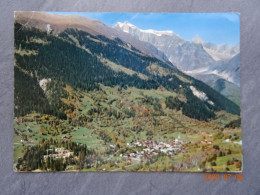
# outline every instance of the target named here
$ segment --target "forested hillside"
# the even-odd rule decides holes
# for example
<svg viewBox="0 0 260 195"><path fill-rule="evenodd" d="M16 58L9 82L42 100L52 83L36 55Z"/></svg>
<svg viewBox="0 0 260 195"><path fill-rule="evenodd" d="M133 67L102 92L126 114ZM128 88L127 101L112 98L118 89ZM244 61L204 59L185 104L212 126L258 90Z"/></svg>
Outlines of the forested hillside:
<svg viewBox="0 0 260 195"><path fill-rule="evenodd" d="M67 28L59 34L54 34L50 31L46 32L30 26L26 26L15 22L15 33L14 54L15 60L14 69L15 81L14 98L15 102L14 137L14 169L18 171L163 171L240 171L242 166L241 145L241 129L240 108L235 104L207 85L183 73L172 66L142 52L131 45L116 37L109 38L103 35L96 35L73 28ZM41 22L41 26L47 25Z"/></svg>
<svg viewBox="0 0 260 195"><path fill-rule="evenodd" d="M94 36L88 33L71 29L66 30L58 36L53 36L34 28L29 28L16 23L15 26L15 51L16 66L26 72L34 81L49 78L71 86L76 89L90 90L99 89L99 83L112 87L117 85L124 88L129 87L135 87L141 89L157 89L160 85L171 91L178 91L182 88L182 93L186 96L187 100L183 105L183 114L193 118L203 120L214 117L214 111L223 109L231 113L239 114L239 107L229 100L221 95L217 92L203 83L185 75L157 59L149 56L144 55L134 48L128 45L117 38L113 40L107 38L103 36ZM100 57L111 61L135 72L136 73L131 75L121 71L115 71L100 61ZM208 98L214 102L214 107L194 96L189 87L192 83L198 90L200 90L207 94ZM150 74L148 68L151 63L168 70L169 74L163 76ZM144 79L137 75L139 73L146 75L148 79ZM189 81L185 82L179 78L180 76ZM30 55L22 54L24 52L32 53ZM19 88L15 87L18 95ZM16 82L20 81L18 76ZM28 101L25 97L24 101Z"/></svg>

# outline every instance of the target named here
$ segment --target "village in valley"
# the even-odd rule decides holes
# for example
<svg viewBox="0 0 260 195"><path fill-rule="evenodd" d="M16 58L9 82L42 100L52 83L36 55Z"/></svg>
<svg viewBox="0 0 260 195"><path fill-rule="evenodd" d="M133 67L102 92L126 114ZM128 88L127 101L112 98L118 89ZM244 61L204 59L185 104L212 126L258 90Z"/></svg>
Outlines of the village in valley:
<svg viewBox="0 0 260 195"><path fill-rule="evenodd" d="M116 30L95 20L95 25L90 25L92 20L82 17L73 17L66 21L63 16L41 12L35 12L33 20L29 12L18 12L15 18L15 42L14 49L15 61L14 70L15 74L14 111L14 170L20 172L77 171L138 171L211 172L238 172L242 170L242 135L239 97L234 90L235 102L231 99L218 91L226 85L230 87L230 82L219 80L214 87L192 77L183 72L176 67L164 55L160 59L156 46L152 49L137 40L130 43L123 38L128 35L118 37L113 34ZM203 49L198 43L191 43L195 54L197 54L197 49ZM95 28L100 25L99 30L104 30L104 34L95 34L91 28ZM158 38L174 35L166 32L166 34L152 34ZM86 22L83 29L78 28L78 19ZM29 18L30 24L24 23ZM191 44L188 40L184 45ZM223 94L228 90L223 89Z"/></svg>
<svg viewBox="0 0 260 195"><path fill-rule="evenodd" d="M15 145L17 149L15 153L20 170L25 170L27 165L22 162L21 152L26 152L29 148L38 142L43 149L41 153L43 161L46 165L42 165L47 170L51 170L62 163L67 165L65 167L57 168L65 171L74 171L80 169L84 171L146 171L150 170L165 171L182 171L186 170L195 171L217 170L226 171L233 167L234 171L241 169L236 167L236 162L240 168L241 159L239 154L241 146L240 129L228 127L218 130L217 126L222 125L218 118L208 123L188 118L180 114L180 112L173 112L164 105L162 101L158 101L165 109L163 115L161 110L158 111L154 109L154 104L151 105L143 102L154 101L148 96L143 96L143 99L138 98L135 104L129 99L127 90L123 91L119 91L115 88L110 93L114 95L109 98L115 98L115 95L122 97L113 102L114 107L124 111L125 117L118 118L118 112L112 112L112 117L109 110L103 107L112 100L102 98L102 94L108 93L108 88L104 87L100 95L96 94L77 92L68 87L66 89L71 94L68 98L73 100L71 106L76 107L72 115L68 109L67 113L71 122L66 121L62 121L50 115L31 114L24 117L19 117L15 119ZM91 118L84 118L84 121L78 121L78 119L83 117L81 113L84 107L88 107L87 113L91 113ZM51 159L62 160L56 166ZM88 159L82 166L80 162L83 158ZM136 91L137 94L144 95L142 91ZM99 115L97 110L101 110L103 114ZM157 91L158 95L162 95L162 92ZM221 118L224 112L219 112ZM95 102L90 98L95 98ZM94 103L89 105L89 101ZM96 109L92 111L91 107ZM27 146L28 149L22 149ZM100 104L101 101L105 103Z"/></svg>
<svg viewBox="0 0 260 195"><path fill-rule="evenodd" d="M231 169L228 167L236 167L232 169L239 170L235 164L241 163L240 157L239 152L241 145L240 129L228 127L221 130L213 130L222 122L217 119L209 123L202 122L183 116L178 112L173 112L169 109L165 108L164 112L174 114L171 116L156 116L156 113L162 112L154 110L154 105L145 104L140 102L147 102L150 97L144 96L144 99L138 99L136 106L129 102L128 92L114 90L112 98L114 98L116 94L122 97L114 102L115 108L119 108L125 112L126 117L117 119L118 115L115 111L110 118L104 115L109 115L110 111L103 108L99 101L112 102L108 99L105 99L101 96L76 92L67 87L66 89L73 95L72 105L79 111L75 110L73 115L68 111L71 122L63 121L49 115L40 115L36 113L15 119L15 145L18 149L15 153L19 167L26 167L21 160L21 153L24 146L31 147L37 143L41 143L43 149L41 154L47 170L52 170L51 159L61 160L61 162L68 165L59 169L66 171L73 171L78 170L82 166L82 170L91 171L146 171L150 170L167 171L179 171L188 170L192 171L221 170L225 171ZM102 118L97 112L90 110L86 113L92 113L92 119L86 117L84 122L78 123L78 117L82 118L80 110L83 110L85 106L89 107L89 103L93 97L101 99L90 105L96 109L104 109ZM89 159L82 165L78 162L84 158ZM101 94L106 93L107 89L105 86L104 90ZM224 112L220 112L218 116L222 116ZM185 125L179 120L186 121ZM24 168L20 168L20 170L27 170ZM159 90L157 94L162 94ZM99 159L98 164L95 159ZM125 109L119 106L125 106ZM130 124L129 128L126 124ZM161 160L165 158L165 162ZM147 129L145 132L143 128Z"/></svg>
<svg viewBox="0 0 260 195"><path fill-rule="evenodd" d="M122 157L129 161L134 160L132 159L141 161L142 159L146 159L155 155L155 156L159 154L160 152L166 154L170 156L175 155L181 152L184 153L186 152L184 148L185 144L180 140L180 136L173 141L171 141L168 143L160 142L148 140L143 140L137 141L131 144L132 143L127 143L127 148L136 148L139 150L134 150L132 153L128 154L120 154L120 157ZM116 146L113 144L109 147L113 148Z"/></svg>

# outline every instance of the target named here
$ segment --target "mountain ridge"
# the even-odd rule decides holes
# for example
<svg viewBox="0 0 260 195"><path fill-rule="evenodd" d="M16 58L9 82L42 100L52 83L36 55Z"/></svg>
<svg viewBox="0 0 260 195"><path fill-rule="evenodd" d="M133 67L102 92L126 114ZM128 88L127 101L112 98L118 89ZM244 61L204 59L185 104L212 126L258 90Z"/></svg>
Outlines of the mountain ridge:
<svg viewBox="0 0 260 195"><path fill-rule="evenodd" d="M240 66L238 58L239 52L239 45L231 46L226 44L218 45L213 44L208 42L204 42L199 36L195 36L192 41L187 41L182 38L178 35L173 32L164 34L163 32L168 32L166 31L156 31L152 32L151 30L143 30L127 22L123 23L118 23L114 25L114 28L120 31L130 34L134 37L142 41L150 43L156 47L161 51L165 53L168 58L177 68L186 73L204 82L208 82L205 78L211 75L215 75L215 82L209 82L210 86L214 88L218 81L218 79L224 79L228 82L231 82L230 89L231 89L233 85L235 89L240 86L239 71L239 66ZM229 97L233 97L235 94L224 94ZM239 98L239 97L231 98L231 99L238 103L235 99ZM155 35L159 33L161 36Z"/></svg>
<svg viewBox="0 0 260 195"><path fill-rule="evenodd" d="M111 39L118 37L124 41L129 43L139 50L148 55L157 57L171 66L173 66L166 56L154 46L148 43L142 42L132 37L127 34L119 32L116 30L98 20L93 19L82 16L53 14L42 12L15 12L15 21L16 21L26 26L32 26L41 30L46 31L48 25L53 29L50 29L52 33L56 35L62 32L68 28L76 28L80 30L84 31L96 36L98 35L102 35L106 36Z"/></svg>
<svg viewBox="0 0 260 195"><path fill-rule="evenodd" d="M204 84L187 76L154 57L145 56L128 49L120 46L125 43L118 39L112 40L100 35L97 36L91 35L83 31L68 29L57 36L50 35L48 36L44 35L44 32L38 32L34 30L34 38L29 42L26 41L26 37L16 38L16 62L18 66L34 75L37 73L39 79L47 78L60 80L74 87L90 90L99 89L98 82L110 86L119 85L121 89L133 86L143 89L157 89L160 85L171 91L184 89L184 95L188 97L188 101L184 111L192 117L192 107L196 105L201 105L205 114L202 118L212 117L213 110L219 110L223 109L229 112L239 114L239 108L234 105L222 96ZM143 74L149 76L148 80L141 78L135 74L127 76L124 72L116 72L97 58L98 55L124 67ZM214 102L214 106L204 103L193 95L189 88L190 82L200 91L206 93L210 101ZM163 68L168 72L166 76L153 75L149 72L152 70L147 68L152 65ZM34 50L38 49L38 55L20 55L20 48ZM80 47L73 52L66 51L71 47L78 47L71 39L71 35L78 40ZM47 39L48 44L39 45L34 42L37 36L43 40ZM23 28L22 32L17 33L29 34L31 28ZM194 112L194 117L199 117L202 114ZM65 58L61 56L66 56L67 66L63 66ZM18 23L15 29L21 29ZM62 48L69 48L63 52ZM90 62L86 68L86 61ZM62 75L58 73L57 70L61 71ZM75 60L80 57L81 61ZM46 65L44 61L49 61ZM35 61L39 64L35 66ZM96 64L91 67L91 63ZM209 105L210 110L206 109ZM56 59L51 61L48 59ZM72 44L70 47L68 43ZM101 72L96 70L102 70Z"/></svg>
<svg viewBox="0 0 260 195"><path fill-rule="evenodd" d="M103 34L95 34L76 28L78 25L52 26L50 22L41 24L41 20L21 24L17 19L14 24L14 115L14 153L14 170L19 172L82 171L201 171L223 171L240 171L242 166L242 141L240 107L208 85L182 72L170 64L152 55L147 54L119 37L108 37ZM219 79L216 89L223 91L227 83ZM231 162L235 157L237 162Z"/></svg>

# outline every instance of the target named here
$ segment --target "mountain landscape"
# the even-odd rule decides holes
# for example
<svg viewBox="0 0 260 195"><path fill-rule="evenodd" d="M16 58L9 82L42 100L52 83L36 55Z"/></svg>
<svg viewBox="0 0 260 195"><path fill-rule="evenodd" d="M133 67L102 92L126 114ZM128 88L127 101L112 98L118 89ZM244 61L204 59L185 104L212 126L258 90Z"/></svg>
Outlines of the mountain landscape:
<svg viewBox="0 0 260 195"><path fill-rule="evenodd" d="M202 81L214 88L216 91L220 88L219 92L227 97L239 105L240 105L240 91L239 93L240 79L239 70L240 64L239 45L233 46L225 44L221 45L217 45L203 41L199 36L195 36L192 41L187 41L172 31L143 30L127 22L123 23L119 22L113 27L117 30L131 35L137 39L151 44L164 53L168 58L177 68L185 73ZM221 88L217 85L220 83L224 83Z"/></svg>
<svg viewBox="0 0 260 195"><path fill-rule="evenodd" d="M234 76L239 73L239 56L236 49L227 47L204 46L196 41L189 43L170 31L160 31L142 30L134 36L129 33L131 28L137 29L129 23L119 24L113 28L99 21L81 16L68 16L38 12L15 12L14 37L14 74L15 78L14 101L14 170L19 171L219 171L223 172L232 171L241 171L242 165L241 126L240 109L239 105L231 101L230 89L234 95L237 91L233 87L239 79L229 81L220 75L231 71ZM207 73L200 72L208 79L196 79L196 75L189 76L186 71L196 71L203 68L209 68ZM179 52L179 57L169 57L169 53L163 51L167 41L180 45L168 47L176 56ZM203 47L214 50L222 60L215 60ZM119 30L121 24L129 26L128 32ZM209 70L211 62L215 65ZM162 36L163 40L155 39ZM186 62L191 63L189 68ZM179 68L183 64L184 69Z"/></svg>

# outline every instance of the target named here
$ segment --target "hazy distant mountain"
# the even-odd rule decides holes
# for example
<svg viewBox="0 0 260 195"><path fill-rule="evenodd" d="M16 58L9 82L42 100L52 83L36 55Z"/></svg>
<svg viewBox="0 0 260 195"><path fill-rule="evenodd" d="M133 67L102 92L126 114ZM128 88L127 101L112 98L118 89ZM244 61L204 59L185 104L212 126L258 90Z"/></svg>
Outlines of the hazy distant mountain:
<svg viewBox="0 0 260 195"><path fill-rule="evenodd" d="M146 30L142 30L133 25L128 22L122 23L117 23L114 28L130 34L134 37L142 41L150 43L164 53L173 64L181 70L187 71L192 70L199 69L197 68L207 67L215 61L212 58L203 48L200 44L198 44L186 41L172 31L164 31Z"/></svg>
<svg viewBox="0 0 260 195"><path fill-rule="evenodd" d="M143 30L127 22L121 23L119 22L113 27L126 33L130 34L134 37L142 41L150 43L164 53L173 64L177 66L180 70L187 71L197 70L203 68L208 68L213 66L216 61L228 60L230 59L239 53L239 45L235 46L227 45L216 45L211 43L205 42L198 36L194 37L193 41L187 41L182 38L178 35L171 31L163 31L147 30Z"/></svg>
<svg viewBox="0 0 260 195"><path fill-rule="evenodd" d="M190 75L191 76L206 83L214 89L221 93L221 94L225 96L234 102L238 105L240 105L240 87L237 85L222 78L215 74L206 73L202 72L198 72Z"/></svg>
<svg viewBox="0 0 260 195"><path fill-rule="evenodd" d="M212 87L216 86L219 79L223 79L229 83L228 85L231 90L225 90L233 93L232 85L235 88L239 88L240 84L239 68L240 66L240 56L239 54L240 50L239 45L233 46L225 44L221 45L216 45L212 43L205 42L198 36L194 37L193 41L187 41L182 38L178 35L171 31L163 31L147 30L143 30L127 22L122 23L118 22L114 27L116 29L132 35L134 37L142 41L150 43L163 52L168 58L177 68L194 77L207 83ZM228 94L228 92L224 92L227 97L233 97L234 94ZM209 76L212 79L204 79ZM234 101L234 97L230 99Z"/></svg>
<svg viewBox="0 0 260 195"><path fill-rule="evenodd" d="M239 105L240 103L240 54L238 54L232 58L227 60L223 60L215 62L212 66L195 70L191 71L183 71L187 74L206 83L207 84Z"/></svg>
<svg viewBox="0 0 260 195"><path fill-rule="evenodd" d="M210 69L213 70L217 70L219 75L223 75L224 78L229 81L236 84L236 85L240 86L240 53L236 55L233 58L225 60L219 61ZM226 79L225 77L226 75Z"/></svg>
<svg viewBox="0 0 260 195"><path fill-rule="evenodd" d="M194 70L190 71L183 71L186 73L193 76L198 75L206 75L213 74L234 84L238 86L240 86L240 54L237 54L237 55L230 59L218 61L213 63L211 66L204 68Z"/></svg>
<svg viewBox="0 0 260 195"><path fill-rule="evenodd" d="M238 54L240 51L239 44L233 46L226 44L217 45L209 42L204 42L199 36L195 36L192 40L192 42L199 44L201 44L203 47L212 58L216 61L222 60L226 60L231 58Z"/></svg>

